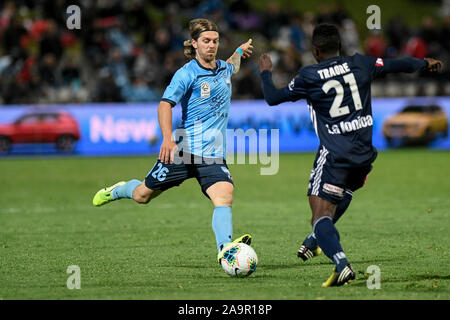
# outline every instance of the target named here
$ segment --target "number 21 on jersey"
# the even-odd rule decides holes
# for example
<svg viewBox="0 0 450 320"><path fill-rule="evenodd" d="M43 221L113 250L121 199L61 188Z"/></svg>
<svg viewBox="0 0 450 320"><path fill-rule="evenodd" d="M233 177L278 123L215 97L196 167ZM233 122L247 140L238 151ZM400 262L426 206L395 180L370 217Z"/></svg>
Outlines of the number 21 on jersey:
<svg viewBox="0 0 450 320"><path fill-rule="evenodd" d="M344 90L343 86L339 81L335 80L329 80L322 85L322 89L327 95L330 89L335 89L336 94L329 112L332 118L342 116L350 113L349 105L341 106L343 100L344 94ZM352 97L356 111L362 109L362 105L356 81L353 72L343 76L344 81L349 85L351 92Z"/></svg>

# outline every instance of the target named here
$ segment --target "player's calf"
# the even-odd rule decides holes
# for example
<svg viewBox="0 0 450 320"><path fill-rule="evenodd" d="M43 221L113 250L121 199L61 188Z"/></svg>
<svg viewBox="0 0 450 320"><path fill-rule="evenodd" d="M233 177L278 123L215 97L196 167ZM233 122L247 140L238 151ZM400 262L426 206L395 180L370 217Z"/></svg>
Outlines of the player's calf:
<svg viewBox="0 0 450 320"><path fill-rule="evenodd" d="M160 190L153 190L146 187L144 183L142 183L136 187L133 191L132 193L132 197L137 203L142 204L146 204L148 203L162 193L162 191Z"/></svg>
<svg viewBox="0 0 450 320"><path fill-rule="evenodd" d="M126 198L135 200L137 202L142 204L147 203L152 199L159 195L162 191L155 191L148 188L139 180L134 179L127 182L123 181L117 183L112 186L100 190L94 195L93 202L94 206L100 206L115 200Z"/></svg>

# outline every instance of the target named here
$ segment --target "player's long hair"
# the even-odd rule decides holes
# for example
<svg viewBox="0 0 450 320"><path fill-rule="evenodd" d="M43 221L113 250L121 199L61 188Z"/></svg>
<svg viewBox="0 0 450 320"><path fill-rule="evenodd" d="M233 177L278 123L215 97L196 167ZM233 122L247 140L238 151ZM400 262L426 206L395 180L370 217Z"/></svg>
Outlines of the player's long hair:
<svg viewBox="0 0 450 320"><path fill-rule="evenodd" d="M197 41L201 33L207 31L214 31L218 32L218 26L209 20L200 18L201 19L195 19L190 21L189 26L190 34L191 38ZM196 54L195 49L192 44L192 40L185 40L184 43L184 55L190 60L194 59Z"/></svg>

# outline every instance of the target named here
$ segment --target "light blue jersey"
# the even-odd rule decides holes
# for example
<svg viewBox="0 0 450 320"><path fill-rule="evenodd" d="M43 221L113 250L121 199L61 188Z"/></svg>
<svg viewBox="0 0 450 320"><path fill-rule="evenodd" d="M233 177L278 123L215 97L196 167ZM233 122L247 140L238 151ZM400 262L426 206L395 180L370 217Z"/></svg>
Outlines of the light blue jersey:
<svg viewBox="0 0 450 320"><path fill-rule="evenodd" d="M187 63L175 73L169 85L166 89L161 100L168 102L173 106L180 102L182 107L182 123L175 132L175 140L179 148L184 151L192 154L209 158L225 158L226 154L226 131L228 120L228 115L232 91L231 82L231 77L235 66L222 60L216 60L217 69L210 69L203 67L195 58Z"/></svg>

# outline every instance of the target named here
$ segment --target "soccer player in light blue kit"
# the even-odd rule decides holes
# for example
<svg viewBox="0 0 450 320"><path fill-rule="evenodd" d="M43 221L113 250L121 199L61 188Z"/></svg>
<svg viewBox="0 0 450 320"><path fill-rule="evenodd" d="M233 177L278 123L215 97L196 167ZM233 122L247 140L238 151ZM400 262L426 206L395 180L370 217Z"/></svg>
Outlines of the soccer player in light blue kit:
<svg viewBox="0 0 450 320"><path fill-rule="evenodd" d="M184 53L191 60L177 71L165 91L158 108L158 118L163 137L158 160L142 182L136 179L119 182L110 187L99 190L93 198L93 205L99 206L118 199L129 198L139 203L147 203L167 189L180 185L184 180L195 177L201 186L203 192L213 203L215 207L212 219L212 226L216 239L219 263L222 258L225 246L231 242L240 242L250 245L252 235L246 234L232 241L232 204L234 187L232 178L226 163L226 131L231 94L231 76L239 71L241 59L250 57L253 48L251 38L239 47L227 61L216 59L219 42L218 28L215 24L205 19L193 19L189 24L191 39L184 42ZM182 111L182 123L173 135L172 124L172 109L177 103L181 103Z"/></svg>

